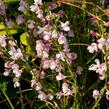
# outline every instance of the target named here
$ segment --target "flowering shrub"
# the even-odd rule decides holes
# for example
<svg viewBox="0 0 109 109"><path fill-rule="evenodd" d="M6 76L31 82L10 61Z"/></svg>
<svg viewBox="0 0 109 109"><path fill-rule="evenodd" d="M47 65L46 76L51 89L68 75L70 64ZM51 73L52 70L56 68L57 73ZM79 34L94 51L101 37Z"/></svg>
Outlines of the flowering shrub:
<svg viewBox="0 0 109 109"><path fill-rule="evenodd" d="M104 0L99 0L98 2L81 1L63 0L50 2L46 1L38 0L30 0L10 1L6 0L4 1L0 0L0 41L1 75L1 80L0 84L1 94L3 96L0 103L1 107L5 108L5 101L7 101L9 105L12 109L18 108L25 109L32 109L36 108L41 109L79 109L83 108L94 109L98 108L99 109L103 106L108 108L109 92L108 70L109 58L109 39L108 28L109 24L108 19L109 19L108 10L108 1ZM11 97L10 94L12 90L14 90L13 95L15 97ZM14 10L13 6L17 6Z"/></svg>

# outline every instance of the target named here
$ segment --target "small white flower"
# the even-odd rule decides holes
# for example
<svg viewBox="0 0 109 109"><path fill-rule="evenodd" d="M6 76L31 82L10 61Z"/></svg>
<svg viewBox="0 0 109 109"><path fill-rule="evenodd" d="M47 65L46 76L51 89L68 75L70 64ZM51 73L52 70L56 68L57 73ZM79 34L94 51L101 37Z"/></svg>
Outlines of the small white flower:
<svg viewBox="0 0 109 109"><path fill-rule="evenodd" d="M58 34L56 30L53 30L52 34L52 38L58 38Z"/></svg>
<svg viewBox="0 0 109 109"><path fill-rule="evenodd" d="M24 12L28 11L29 10L29 6L27 2L23 0L20 0L19 6L20 5L18 9L19 11Z"/></svg>
<svg viewBox="0 0 109 109"><path fill-rule="evenodd" d="M92 64L89 68L89 70L96 71L100 66L100 61L97 59L95 59L95 63L97 64Z"/></svg>
<svg viewBox="0 0 109 109"><path fill-rule="evenodd" d="M33 29L35 26L35 22L32 20L28 20L27 23L28 23L28 27L29 29Z"/></svg>
<svg viewBox="0 0 109 109"><path fill-rule="evenodd" d="M65 79L65 77L62 73L58 73L57 77L56 75L56 80L61 80Z"/></svg>
<svg viewBox="0 0 109 109"><path fill-rule="evenodd" d="M96 90L96 88L93 92L93 98L97 99L99 96L100 95L99 90Z"/></svg>
<svg viewBox="0 0 109 109"><path fill-rule="evenodd" d="M106 99L109 100L109 91L107 89L106 94Z"/></svg>
<svg viewBox="0 0 109 109"><path fill-rule="evenodd" d="M14 85L15 89L17 87L20 87L20 83L19 82L15 82Z"/></svg>
<svg viewBox="0 0 109 109"><path fill-rule="evenodd" d="M40 7L36 4L30 6L30 10L33 12L36 12L39 8Z"/></svg>
<svg viewBox="0 0 109 109"><path fill-rule="evenodd" d="M0 45L1 47L5 47L7 43L6 42L6 36L4 35L0 35Z"/></svg>
<svg viewBox="0 0 109 109"><path fill-rule="evenodd" d="M43 69L48 69L50 67L50 63L48 59L42 61L42 65Z"/></svg>
<svg viewBox="0 0 109 109"><path fill-rule="evenodd" d="M24 16L22 15L18 15L16 19L17 24L19 25L23 23L24 21Z"/></svg>
<svg viewBox="0 0 109 109"><path fill-rule="evenodd" d="M78 75L81 75L81 72L83 72L83 68L80 66L78 66L76 72Z"/></svg>
<svg viewBox="0 0 109 109"><path fill-rule="evenodd" d="M61 33L58 39L58 43L61 44L65 44L67 41L66 37Z"/></svg>
<svg viewBox="0 0 109 109"><path fill-rule="evenodd" d="M42 5L42 0L34 0L34 4L41 5Z"/></svg>
<svg viewBox="0 0 109 109"><path fill-rule="evenodd" d="M47 99L47 95L42 91L39 91L38 94L39 94L38 97L40 100L46 100Z"/></svg>
<svg viewBox="0 0 109 109"><path fill-rule="evenodd" d="M49 61L50 65L50 69L53 70L55 69L57 64L56 64L55 60L51 60Z"/></svg>
<svg viewBox="0 0 109 109"><path fill-rule="evenodd" d="M98 47L96 43L92 43L87 49L88 49L90 53L93 53L98 51Z"/></svg>
<svg viewBox="0 0 109 109"><path fill-rule="evenodd" d="M70 29L71 28L67 25L69 25L69 21L67 21L64 23L61 22L61 26L64 31L69 31Z"/></svg>
<svg viewBox="0 0 109 109"><path fill-rule="evenodd" d="M38 91L42 89L42 86L40 82L37 82L35 85L35 90Z"/></svg>
<svg viewBox="0 0 109 109"><path fill-rule="evenodd" d="M44 33L44 35L43 39L47 41L50 40L51 35L52 34L46 31L42 32Z"/></svg>
<svg viewBox="0 0 109 109"><path fill-rule="evenodd" d="M2 74L5 76L9 76L10 72L10 70L6 69L5 68L5 72Z"/></svg>

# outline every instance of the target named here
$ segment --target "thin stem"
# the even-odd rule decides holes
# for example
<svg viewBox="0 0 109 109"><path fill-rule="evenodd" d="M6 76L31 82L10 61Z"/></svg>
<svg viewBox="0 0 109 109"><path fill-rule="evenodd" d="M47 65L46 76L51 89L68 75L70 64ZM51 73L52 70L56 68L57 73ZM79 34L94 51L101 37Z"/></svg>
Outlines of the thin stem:
<svg viewBox="0 0 109 109"><path fill-rule="evenodd" d="M11 109L15 109L7 95L5 91L1 88L1 90L6 98L11 108Z"/></svg>
<svg viewBox="0 0 109 109"><path fill-rule="evenodd" d="M22 109L24 109L24 106L22 98L23 98L22 92L20 87L19 86L20 97L21 95L20 99L22 107Z"/></svg>

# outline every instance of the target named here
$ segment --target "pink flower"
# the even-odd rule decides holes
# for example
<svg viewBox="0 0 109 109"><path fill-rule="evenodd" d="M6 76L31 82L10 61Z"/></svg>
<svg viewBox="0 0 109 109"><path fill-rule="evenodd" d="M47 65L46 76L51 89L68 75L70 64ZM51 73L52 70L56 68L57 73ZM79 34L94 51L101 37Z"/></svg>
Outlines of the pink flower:
<svg viewBox="0 0 109 109"><path fill-rule="evenodd" d="M90 33L92 36L96 36L97 34L95 31L91 30L90 29Z"/></svg>
<svg viewBox="0 0 109 109"><path fill-rule="evenodd" d="M69 25L69 21L67 21L64 23L61 22L61 26L64 31L69 31L70 29L71 28L67 25Z"/></svg>
<svg viewBox="0 0 109 109"><path fill-rule="evenodd" d="M10 40L8 41L10 42L8 42L11 47L16 46L16 43L14 41Z"/></svg>
<svg viewBox="0 0 109 109"><path fill-rule="evenodd" d="M42 0L34 0L34 4L41 5L42 5Z"/></svg>
<svg viewBox="0 0 109 109"><path fill-rule="evenodd" d="M63 93L62 92L58 92L56 95L59 100L63 95Z"/></svg>
<svg viewBox="0 0 109 109"><path fill-rule="evenodd" d="M14 77L16 78L13 79L14 85L15 89L16 87L20 87L19 78Z"/></svg>
<svg viewBox="0 0 109 109"><path fill-rule="evenodd" d="M78 66L76 72L78 75L81 75L81 72L83 72L83 68L80 66Z"/></svg>
<svg viewBox="0 0 109 109"><path fill-rule="evenodd" d="M58 38L58 34L56 30L53 30L52 34L52 38Z"/></svg>
<svg viewBox="0 0 109 109"><path fill-rule="evenodd" d="M40 78L43 79L44 79L45 75L45 73L46 72L42 71L40 73Z"/></svg>
<svg viewBox="0 0 109 109"><path fill-rule="evenodd" d="M73 61L77 59L77 54L73 52L71 53L67 53L67 56L69 60Z"/></svg>
<svg viewBox="0 0 109 109"><path fill-rule="evenodd" d="M9 76L10 72L10 70L6 69L5 68L5 72L2 74L5 76Z"/></svg>
<svg viewBox="0 0 109 109"><path fill-rule="evenodd" d="M97 64L92 64L89 68L89 70L96 71L100 66L100 61L97 59L95 59L95 63Z"/></svg>
<svg viewBox="0 0 109 109"><path fill-rule="evenodd" d="M65 44L67 41L66 37L62 34L64 33L61 33L58 39L58 43L61 44Z"/></svg>
<svg viewBox="0 0 109 109"><path fill-rule="evenodd" d="M24 16L22 15L18 15L16 19L17 24L19 25L23 23L24 21Z"/></svg>
<svg viewBox="0 0 109 109"><path fill-rule="evenodd" d="M62 91L64 95L64 96L68 96L73 94L73 91L71 90L66 82L65 81L62 85Z"/></svg>
<svg viewBox="0 0 109 109"><path fill-rule="evenodd" d="M24 12L28 11L29 10L29 6L27 2L23 0L20 0L19 6L20 5L18 9L19 11Z"/></svg>
<svg viewBox="0 0 109 109"><path fill-rule="evenodd" d="M0 45L1 47L5 47L7 43L6 42L6 36L4 35L0 35Z"/></svg>
<svg viewBox="0 0 109 109"><path fill-rule="evenodd" d="M11 50L7 53L10 53L8 54L12 56L10 57L14 60L21 59L23 59L23 55L20 48L17 49L17 50L13 47L11 47Z"/></svg>
<svg viewBox="0 0 109 109"><path fill-rule="evenodd" d="M56 75L56 80L60 80L58 81L65 79L65 77L62 73L58 73L57 77Z"/></svg>
<svg viewBox="0 0 109 109"><path fill-rule="evenodd" d="M11 66L15 63L13 62L8 61L5 63L5 67L9 69L13 67Z"/></svg>
<svg viewBox="0 0 109 109"><path fill-rule="evenodd" d="M106 94L106 99L109 100L109 91L107 89Z"/></svg>
<svg viewBox="0 0 109 109"><path fill-rule="evenodd" d="M43 40L37 40L36 43L36 48L37 54L38 56L42 56L42 53L44 49L44 45L42 41Z"/></svg>
<svg viewBox="0 0 109 109"><path fill-rule="evenodd" d="M50 63L48 59L44 59L46 60L42 60L42 65L43 69L48 69L50 67Z"/></svg>
<svg viewBox="0 0 109 109"><path fill-rule="evenodd" d="M5 4L2 0L0 0L0 13L1 15L5 15L6 14L6 10L7 6Z"/></svg>
<svg viewBox="0 0 109 109"><path fill-rule="evenodd" d="M36 4L30 6L30 10L33 12L36 12L39 8L40 7Z"/></svg>
<svg viewBox="0 0 109 109"><path fill-rule="evenodd" d="M54 60L49 60L50 69L52 70L56 70L55 69L57 65L56 61Z"/></svg>
<svg viewBox="0 0 109 109"><path fill-rule="evenodd" d="M35 90L38 91L42 89L42 86L40 82L37 82L35 85Z"/></svg>
<svg viewBox="0 0 109 109"><path fill-rule="evenodd" d="M88 49L90 53L93 53L98 51L98 47L96 43L92 43L87 49Z"/></svg>
<svg viewBox="0 0 109 109"><path fill-rule="evenodd" d="M46 100L47 99L47 95L42 91L39 91L38 94L38 98L41 100Z"/></svg>
<svg viewBox="0 0 109 109"><path fill-rule="evenodd" d="M33 29L35 26L35 22L32 20L28 20L27 23L28 23L28 27L29 29Z"/></svg>
<svg viewBox="0 0 109 109"><path fill-rule="evenodd" d="M60 51L57 55L56 53L56 58L60 60L61 59L63 61L65 61L65 53Z"/></svg>
<svg viewBox="0 0 109 109"><path fill-rule="evenodd" d="M75 37L74 33L71 29L68 33L68 36L71 37Z"/></svg>
<svg viewBox="0 0 109 109"><path fill-rule="evenodd" d="M97 99L99 96L100 95L99 90L96 90L96 88L93 92L93 98Z"/></svg>
<svg viewBox="0 0 109 109"><path fill-rule="evenodd" d="M46 31L43 32L44 36L43 39L47 41L50 40L51 36L51 33Z"/></svg>

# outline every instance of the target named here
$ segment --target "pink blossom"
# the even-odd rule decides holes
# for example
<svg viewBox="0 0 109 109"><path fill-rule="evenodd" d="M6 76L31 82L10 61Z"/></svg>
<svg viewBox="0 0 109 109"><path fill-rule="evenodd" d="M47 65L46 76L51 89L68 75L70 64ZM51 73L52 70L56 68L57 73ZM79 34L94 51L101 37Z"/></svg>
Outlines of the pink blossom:
<svg viewBox="0 0 109 109"><path fill-rule="evenodd" d="M106 94L106 99L109 100L109 91L107 89Z"/></svg>
<svg viewBox="0 0 109 109"><path fill-rule="evenodd" d="M92 36L96 36L97 34L95 31L91 30L90 29L90 33Z"/></svg>
<svg viewBox="0 0 109 109"><path fill-rule="evenodd" d="M16 46L16 43L14 41L10 40L8 42L11 47Z"/></svg>
<svg viewBox="0 0 109 109"><path fill-rule="evenodd" d="M58 38L58 34L56 30L53 30L52 33L52 38Z"/></svg>
<svg viewBox="0 0 109 109"><path fill-rule="evenodd" d="M44 45L42 41L43 40L37 40L36 43L36 48L37 54L38 56L42 56L42 53L44 49Z"/></svg>
<svg viewBox="0 0 109 109"><path fill-rule="evenodd" d="M100 67L100 63L99 59L95 59L95 63L97 64L92 64L89 68L89 70L95 71Z"/></svg>
<svg viewBox="0 0 109 109"><path fill-rule="evenodd" d="M46 31L43 32L44 36L43 39L47 41L50 40L51 36L51 33Z"/></svg>
<svg viewBox="0 0 109 109"><path fill-rule="evenodd" d="M44 79L45 75L45 73L46 72L42 71L40 73L40 78L43 79Z"/></svg>
<svg viewBox="0 0 109 109"><path fill-rule="evenodd" d="M98 47L101 51L102 50L103 53L105 53L104 48L103 47L107 44L107 40L103 38L99 38L101 39L98 39L97 43L98 41Z"/></svg>
<svg viewBox="0 0 109 109"><path fill-rule="evenodd" d="M93 53L98 51L98 47L96 43L93 43L89 46L88 46L87 50L88 49L90 53Z"/></svg>
<svg viewBox="0 0 109 109"><path fill-rule="evenodd" d="M38 94L38 98L41 100L46 100L47 99L47 95L42 91L39 91Z"/></svg>
<svg viewBox="0 0 109 109"><path fill-rule="evenodd" d="M58 39L58 43L61 44L65 44L67 41L66 37L62 34L64 33L61 33Z"/></svg>
<svg viewBox="0 0 109 109"><path fill-rule="evenodd" d="M28 27L29 29L33 29L35 26L35 22L32 20L28 20L27 23L28 23Z"/></svg>
<svg viewBox="0 0 109 109"><path fill-rule="evenodd" d="M65 61L65 53L60 51L57 55L56 53L56 58L60 60L61 59L63 61Z"/></svg>
<svg viewBox="0 0 109 109"><path fill-rule="evenodd" d="M93 98L97 99L99 96L100 95L99 90L95 89L94 91L93 89Z"/></svg>
<svg viewBox="0 0 109 109"><path fill-rule="evenodd" d="M62 92L58 92L56 95L59 100L63 95L63 93Z"/></svg>
<svg viewBox="0 0 109 109"><path fill-rule="evenodd" d="M67 56L69 60L74 61L76 58L77 60L77 54L73 52L71 53L67 53Z"/></svg>
<svg viewBox="0 0 109 109"><path fill-rule="evenodd" d="M39 8L40 7L36 4L30 6L30 10L33 12L36 12Z"/></svg>
<svg viewBox="0 0 109 109"><path fill-rule="evenodd" d="M65 77L62 73L58 73L57 77L56 75L56 80L60 80L58 81L65 79Z"/></svg>
<svg viewBox="0 0 109 109"><path fill-rule="evenodd" d="M53 99L53 95L49 94L48 93L47 97L50 101L51 100Z"/></svg>
<svg viewBox="0 0 109 109"><path fill-rule="evenodd" d="M42 60L42 65L43 69L48 69L50 67L50 63L48 59L44 59L46 60Z"/></svg>
<svg viewBox="0 0 109 109"><path fill-rule="evenodd" d="M75 37L74 33L75 32L71 30L68 32L68 36L71 37Z"/></svg>
<svg viewBox="0 0 109 109"><path fill-rule="evenodd" d="M55 70L55 69L57 65L56 61L54 60L49 60L50 68L51 70Z"/></svg>
<svg viewBox="0 0 109 109"><path fill-rule="evenodd" d="M5 76L9 76L10 72L10 70L6 69L5 68L5 72L2 74Z"/></svg>
<svg viewBox="0 0 109 109"><path fill-rule="evenodd" d="M17 24L19 25L23 23L24 21L24 16L22 15L18 15L16 19Z"/></svg>
<svg viewBox="0 0 109 109"><path fill-rule="evenodd" d="M15 63L13 62L8 61L5 63L5 67L9 69L13 67L11 66Z"/></svg>
<svg viewBox="0 0 109 109"><path fill-rule="evenodd" d="M15 89L16 87L20 87L19 78L14 77L16 78L13 79L14 85Z"/></svg>
<svg viewBox="0 0 109 109"><path fill-rule="evenodd" d="M34 4L41 5L42 5L42 0L34 0Z"/></svg>
<svg viewBox="0 0 109 109"><path fill-rule="evenodd" d="M35 85L35 90L38 91L42 89L42 86L40 82L37 82Z"/></svg>
<svg viewBox="0 0 109 109"><path fill-rule="evenodd" d="M4 35L0 35L0 45L1 47L5 47L7 43L6 42L6 36Z"/></svg>
<svg viewBox="0 0 109 109"><path fill-rule="evenodd" d="M21 59L23 59L23 55L20 48L17 49L17 50L13 47L11 47L11 50L7 53L10 53L8 54L12 56L10 57L14 60Z"/></svg>
<svg viewBox="0 0 109 109"><path fill-rule="evenodd" d="M73 91L71 90L66 82L65 81L62 85L62 90L64 94L64 96L68 96L73 94Z"/></svg>
<svg viewBox="0 0 109 109"><path fill-rule="evenodd" d="M28 11L29 10L29 6L27 2L24 0L20 0L19 6L20 5L18 9L19 11L24 12Z"/></svg>
<svg viewBox="0 0 109 109"><path fill-rule="evenodd" d="M6 13L7 6L6 5L2 0L0 0L0 13L1 15L5 15Z"/></svg>
<svg viewBox="0 0 109 109"><path fill-rule="evenodd" d="M80 66L78 66L76 72L78 75L81 75L82 71L83 73L83 68Z"/></svg>
<svg viewBox="0 0 109 109"><path fill-rule="evenodd" d="M61 26L64 31L69 31L70 29L71 28L67 25L69 25L69 21L67 21L64 23L61 22Z"/></svg>

